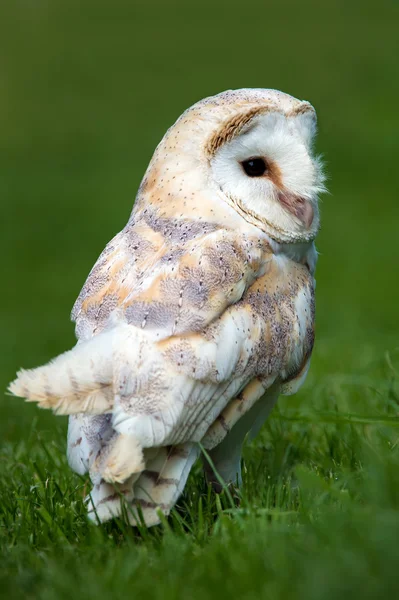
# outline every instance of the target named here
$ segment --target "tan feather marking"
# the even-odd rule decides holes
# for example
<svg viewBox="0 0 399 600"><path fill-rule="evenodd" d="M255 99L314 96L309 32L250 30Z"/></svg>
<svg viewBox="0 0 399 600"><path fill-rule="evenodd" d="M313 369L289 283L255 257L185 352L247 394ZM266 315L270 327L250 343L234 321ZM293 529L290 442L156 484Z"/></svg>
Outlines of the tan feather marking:
<svg viewBox="0 0 399 600"><path fill-rule="evenodd" d="M87 310L90 306L97 305L101 305L106 296L115 295L121 304L128 295L130 290L126 287L121 285L119 280L116 276L124 267L127 261L123 260L120 260L112 264L112 263L109 259L106 264L110 264L109 270L104 269L107 273L110 281L94 295L86 297L82 304L82 310Z"/></svg>
<svg viewBox="0 0 399 600"><path fill-rule="evenodd" d="M311 112L315 114L315 110L314 109L309 103L303 102L298 106L290 111L286 113L285 113L287 117L298 116L302 114L304 114L308 112Z"/></svg>
<svg viewBox="0 0 399 600"><path fill-rule="evenodd" d="M313 106L305 103L293 109L287 113L284 113L276 108L276 105L272 104L268 106L255 106L244 112L239 113L222 124L222 125L207 141L205 145L205 150L210 159L221 146L230 141L240 133L245 125L251 121L256 116L270 112L281 112L287 117L291 117L306 113L307 112L314 112Z"/></svg>
<svg viewBox="0 0 399 600"><path fill-rule="evenodd" d="M283 187L282 177L282 173L280 168L276 162L268 158L267 161L267 169L265 177L271 180L277 188L282 189Z"/></svg>
<svg viewBox="0 0 399 600"><path fill-rule="evenodd" d="M238 114L223 123L221 127L213 133L206 143L204 148L210 159L214 155L219 148L227 142L231 141L234 137L238 135L245 125L251 121L257 115L266 113L271 111L272 107L256 106L246 111Z"/></svg>
<svg viewBox="0 0 399 600"><path fill-rule="evenodd" d="M189 450L188 450L182 446L168 446L167 449L168 455L168 459L172 457L178 456L180 458L187 458L189 454Z"/></svg>
<svg viewBox="0 0 399 600"><path fill-rule="evenodd" d="M166 485L173 485L177 486L179 482L179 480L175 478L164 477L157 471L146 470L142 472L142 476L144 476L151 480L154 484L155 486Z"/></svg>
<svg viewBox="0 0 399 600"><path fill-rule="evenodd" d="M80 388L79 383L73 372L72 368L68 367L66 370L68 375L69 380L71 384L71 388L73 393L73 396L77 398L79 397L81 391Z"/></svg>
<svg viewBox="0 0 399 600"><path fill-rule="evenodd" d="M100 500L97 505L98 506L107 502L110 502L118 498L119 496L119 494L118 493L114 493Z"/></svg>
<svg viewBox="0 0 399 600"><path fill-rule="evenodd" d="M160 248L164 246L165 241L164 237L161 232L158 232L153 229L144 221L140 221L135 228L137 233L145 240L151 243L153 250L157 252ZM139 258L145 258L144 256ZM152 259L151 255L149 258ZM148 261L148 257L146 260Z"/></svg>
<svg viewBox="0 0 399 600"><path fill-rule="evenodd" d="M99 506L105 503L110 502L119 498L122 496L125 496L130 494L130 490L125 490L121 489L116 492L115 493L103 498L98 502L97 506Z"/></svg>
<svg viewBox="0 0 399 600"><path fill-rule="evenodd" d="M224 430L227 434L230 430L230 427L228 426L224 417L221 413L217 418L217 419Z"/></svg>
<svg viewBox="0 0 399 600"><path fill-rule="evenodd" d="M134 500L134 504L141 506L142 508L155 509L159 508L163 511L169 511L171 507L168 505L161 503L157 503L149 501L139 498L135 498Z"/></svg>

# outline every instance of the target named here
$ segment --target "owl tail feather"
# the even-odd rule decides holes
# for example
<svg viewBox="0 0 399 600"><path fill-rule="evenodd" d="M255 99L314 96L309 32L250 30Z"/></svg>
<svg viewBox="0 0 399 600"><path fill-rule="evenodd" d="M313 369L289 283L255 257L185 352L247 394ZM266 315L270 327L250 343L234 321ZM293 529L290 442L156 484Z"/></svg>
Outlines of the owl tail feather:
<svg viewBox="0 0 399 600"><path fill-rule="evenodd" d="M72 414L86 412L92 414L101 414L109 411L113 404L112 375L112 338L113 334L112 330L100 334L85 342L77 344L73 349L60 355L45 365L35 369L21 370L17 373L17 378L10 384L8 389L13 395L24 398L28 401L37 402L41 408L51 408L56 414Z"/></svg>
<svg viewBox="0 0 399 600"><path fill-rule="evenodd" d="M144 449L145 466L140 474L135 474L123 483L116 483L110 484L103 480L95 485L89 498L89 518L103 522L122 515L122 504L121 500L125 500L125 512L131 525L138 526L143 521L147 527L159 524L161 520L159 516L159 511L167 517L182 493L191 469L198 456L199 449L196 444L187 443L177 446L160 447L154 456L150 458L149 453L155 449Z"/></svg>
<svg viewBox="0 0 399 600"><path fill-rule="evenodd" d="M159 511L167 517L176 503L184 488L191 469L199 454L199 444L187 443L175 446L162 447L154 459L148 462L146 468L134 483L133 494L134 498L131 503L131 509L128 513L129 520L131 525L138 525L142 517L146 526L149 527L160 523Z"/></svg>

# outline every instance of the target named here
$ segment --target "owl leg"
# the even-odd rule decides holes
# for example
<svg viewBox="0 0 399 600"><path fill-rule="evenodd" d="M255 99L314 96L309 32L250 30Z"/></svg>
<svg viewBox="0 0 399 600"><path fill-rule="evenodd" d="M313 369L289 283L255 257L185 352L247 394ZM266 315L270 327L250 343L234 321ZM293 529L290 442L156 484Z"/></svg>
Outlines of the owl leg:
<svg viewBox="0 0 399 600"><path fill-rule="evenodd" d="M230 431L229 426L222 414L218 421L223 423L225 431L225 436L219 444L208 451L216 472L223 481L227 484L234 484L241 486L242 482L241 469L241 457L244 441L247 435L250 441L256 436L274 405L279 395L279 388L276 386L268 390L260 400L252 405L247 412L244 412L245 407L241 406L239 411L241 416L235 423ZM222 488L221 484L213 468L209 463L206 457L203 457L204 470L207 481L211 483L216 492L220 492ZM233 414L226 411L226 412L234 423ZM206 446L206 435L204 439Z"/></svg>
<svg viewBox="0 0 399 600"><path fill-rule="evenodd" d="M202 457L205 475L207 482L211 484L214 490L219 494L223 488L219 480L219 476L226 484L234 484L240 487L242 483L241 470L241 455L243 442L247 432L247 428L241 428L238 423L221 443L212 450L207 453L212 461L213 467L209 462L207 457Z"/></svg>

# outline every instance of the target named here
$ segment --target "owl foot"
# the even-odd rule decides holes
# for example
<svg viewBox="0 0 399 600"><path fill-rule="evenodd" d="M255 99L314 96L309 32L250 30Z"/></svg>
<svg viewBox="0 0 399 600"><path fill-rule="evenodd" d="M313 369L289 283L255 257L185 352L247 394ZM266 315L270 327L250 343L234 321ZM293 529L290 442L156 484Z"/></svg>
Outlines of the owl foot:
<svg viewBox="0 0 399 600"><path fill-rule="evenodd" d="M131 475L141 473L145 468L142 449L136 439L127 435L119 434L114 437L105 447L93 466L93 471L100 473L103 480L109 483L124 483Z"/></svg>

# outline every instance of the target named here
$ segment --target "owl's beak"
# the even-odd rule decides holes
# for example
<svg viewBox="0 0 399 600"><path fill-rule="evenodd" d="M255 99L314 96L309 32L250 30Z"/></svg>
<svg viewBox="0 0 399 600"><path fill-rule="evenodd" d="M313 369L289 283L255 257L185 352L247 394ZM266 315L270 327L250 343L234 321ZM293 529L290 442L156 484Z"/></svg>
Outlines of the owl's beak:
<svg viewBox="0 0 399 600"><path fill-rule="evenodd" d="M278 199L280 203L286 210L299 219L302 224L308 229L309 229L312 224L314 217L314 211L312 205L309 200L287 191L278 191Z"/></svg>

